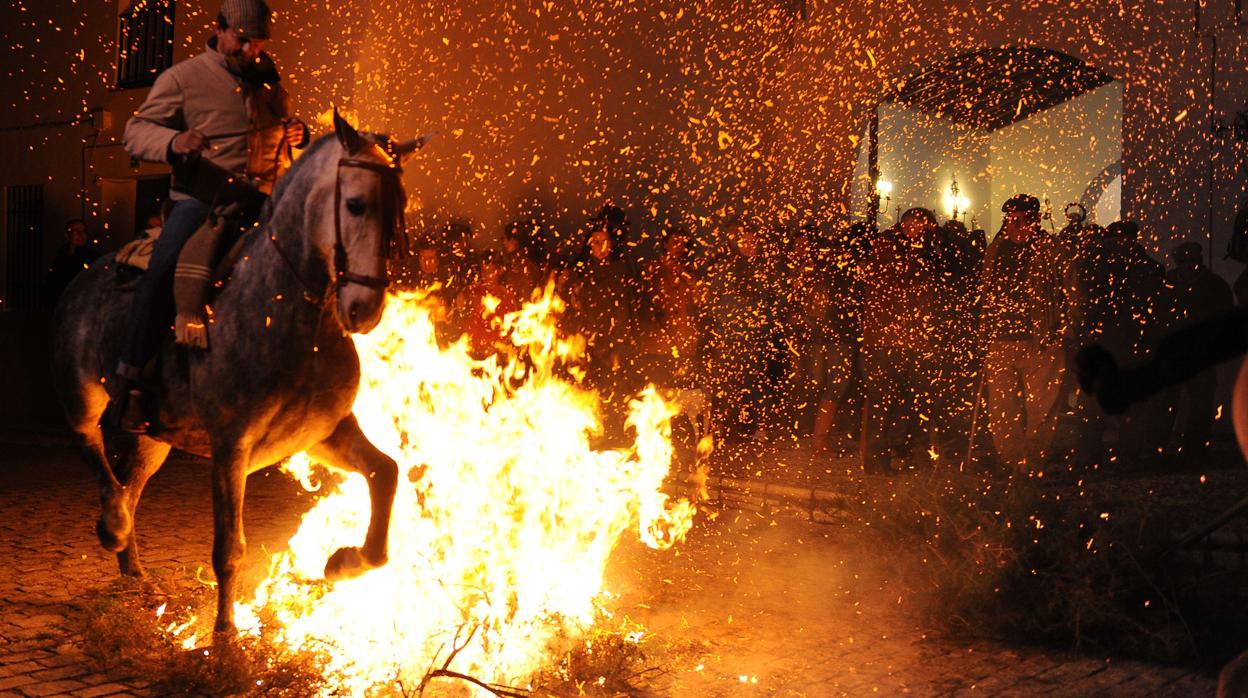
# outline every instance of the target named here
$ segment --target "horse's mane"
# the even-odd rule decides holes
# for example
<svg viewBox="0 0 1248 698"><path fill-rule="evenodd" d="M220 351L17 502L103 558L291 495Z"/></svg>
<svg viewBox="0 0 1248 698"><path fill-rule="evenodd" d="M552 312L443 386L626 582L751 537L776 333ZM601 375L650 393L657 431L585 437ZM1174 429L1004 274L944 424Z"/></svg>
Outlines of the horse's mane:
<svg viewBox="0 0 1248 698"><path fill-rule="evenodd" d="M329 144L336 141L336 137L331 133L319 138L296 159L288 171L279 178L270 197L263 206L260 218L260 228L267 228L273 213L286 195L291 191L301 192L306 196L313 183L306 170L311 166L311 162L319 159L321 152L327 148Z"/></svg>

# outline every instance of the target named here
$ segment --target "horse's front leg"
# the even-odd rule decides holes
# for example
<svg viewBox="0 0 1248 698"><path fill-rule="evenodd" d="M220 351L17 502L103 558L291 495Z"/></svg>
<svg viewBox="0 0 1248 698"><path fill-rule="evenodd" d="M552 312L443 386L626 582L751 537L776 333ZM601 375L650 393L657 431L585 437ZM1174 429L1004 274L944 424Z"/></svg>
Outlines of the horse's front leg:
<svg viewBox="0 0 1248 698"><path fill-rule="evenodd" d="M235 442L213 445L213 502L214 524L213 564L218 586L218 605L214 632L227 635L235 630L233 605L236 596L237 572L245 554L246 546L243 527L243 509L246 479L250 457L250 450Z"/></svg>
<svg viewBox="0 0 1248 698"><path fill-rule="evenodd" d="M334 580L355 577L370 569L384 565L387 560L387 545L390 516L397 484L398 468L394 460L373 446L361 430L355 417L352 413L341 421L329 438L309 450L309 456L330 467L361 473L366 478L370 494L371 506L370 522L363 547L343 547L332 554L326 564L325 575L327 579Z"/></svg>

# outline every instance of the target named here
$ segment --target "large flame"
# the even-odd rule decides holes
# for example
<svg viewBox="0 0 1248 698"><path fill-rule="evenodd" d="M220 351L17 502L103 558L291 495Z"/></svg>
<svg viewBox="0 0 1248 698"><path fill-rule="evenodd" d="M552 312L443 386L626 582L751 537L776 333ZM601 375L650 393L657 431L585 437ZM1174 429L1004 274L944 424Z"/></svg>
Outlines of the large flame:
<svg viewBox="0 0 1248 698"><path fill-rule="evenodd" d="M353 580L319 585L326 559L340 546L361 544L368 524L369 500L363 477L354 474L307 512L287 551L273 557L271 572L252 603L238 604L240 626L259 632L259 617L275 616L277 639L293 647L318 646L329 649L327 671L340 690L359 695L381 685L412 687L454 655L448 669L490 682L522 686L550 657L557 639L573 636L593 622L604 594L604 569L621 535L634 526L644 544L661 549L679 541L690 528L695 508L686 500L672 501L659 490L671 464L670 408L652 386L631 403L629 422L637 437L628 450L594 450L590 438L601 430L596 396L572 380L584 345L577 337L561 338L555 325L564 304L549 287L522 310L507 317L503 325L518 350L513 358L474 360L465 339L441 350L423 293L391 296L384 320L371 334L356 337L364 376L354 410L370 440L400 464L401 479L394 506L387 565ZM307 458L300 456L288 467L310 485Z"/></svg>

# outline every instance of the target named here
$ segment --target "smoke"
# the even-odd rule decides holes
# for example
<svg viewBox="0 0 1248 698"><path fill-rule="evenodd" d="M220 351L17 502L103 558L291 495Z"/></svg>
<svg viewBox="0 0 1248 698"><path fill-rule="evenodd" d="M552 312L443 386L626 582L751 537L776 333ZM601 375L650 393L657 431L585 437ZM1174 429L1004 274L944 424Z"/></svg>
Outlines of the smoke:
<svg viewBox="0 0 1248 698"><path fill-rule="evenodd" d="M918 613L905 586L913 561L867 549L867 540L847 528L728 508L713 525L697 525L676 556L651 554L637 546L625 547L612 563L608 587L620 591L623 612L643 624L657 640L693 638L693 643L675 643L655 653L654 661L694 671L680 672L671 692L691 695L734 694L739 681L766 691L813 691L863 693L878 682L897 690L919 673L906 670L920 663Z"/></svg>

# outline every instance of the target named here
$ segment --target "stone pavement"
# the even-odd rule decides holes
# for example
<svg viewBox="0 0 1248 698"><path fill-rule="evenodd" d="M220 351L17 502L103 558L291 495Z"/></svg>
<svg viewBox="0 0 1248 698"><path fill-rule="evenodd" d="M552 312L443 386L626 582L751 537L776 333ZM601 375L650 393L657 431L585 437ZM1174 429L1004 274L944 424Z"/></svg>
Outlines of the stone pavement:
<svg viewBox="0 0 1248 698"><path fill-rule="evenodd" d="M799 520L772 518L754 512L726 510L714 522L701 521L687 543L670 552L654 552L632 543L624 545L608 573L609 587L618 593L621 612L642 623L656 640L652 660L672 659L647 686L653 694L679 696L791 695L796 696L871 695L1213 695L1213 680L1188 670L949 640L924 633L890 580L899 572L889 560L848 559L837 529ZM66 440L53 434L0 434L0 554L8 564L0 576L0 697L157 695L154 688L139 678L94 673L61 625L83 591L104 587L117 574L114 559L98 547L93 530L98 498L93 479ZM137 529L148 569L210 567L211 510L207 468L202 462L174 458L150 483L138 513ZM283 475L265 472L249 479L246 516L250 563L264 559L259 551L280 549L311 499Z"/></svg>
<svg viewBox="0 0 1248 698"><path fill-rule="evenodd" d="M93 673L62 626L84 591L100 589L118 576L115 557L98 546L93 527L98 511L98 490L91 475L65 437L0 434L0 557L9 563L0 575L0 696L63 696L91 697L158 694L140 679ZM204 463L175 457L150 481L135 519L144 562L149 570L182 567L191 571L202 566L206 578L211 578L211 507L208 471ZM249 478L246 507L249 561L265 559L258 551L280 548L293 533L300 513L311 501L288 477L266 471Z"/></svg>
<svg viewBox="0 0 1248 698"><path fill-rule="evenodd" d="M1186 669L947 639L930 635L918 624L898 581L902 569L889 559L864 560L847 551L838 528L791 519L778 519L752 512L725 511L711 527L697 527L676 555L626 547L612 571L659 569L666 577L646 576L644 588L616 582L631 616L659 637L685 639L703 649L690 671L689 661L654 686L665 696L1047 695L1076 696L1213 696L1213 680Z"/></svg>

